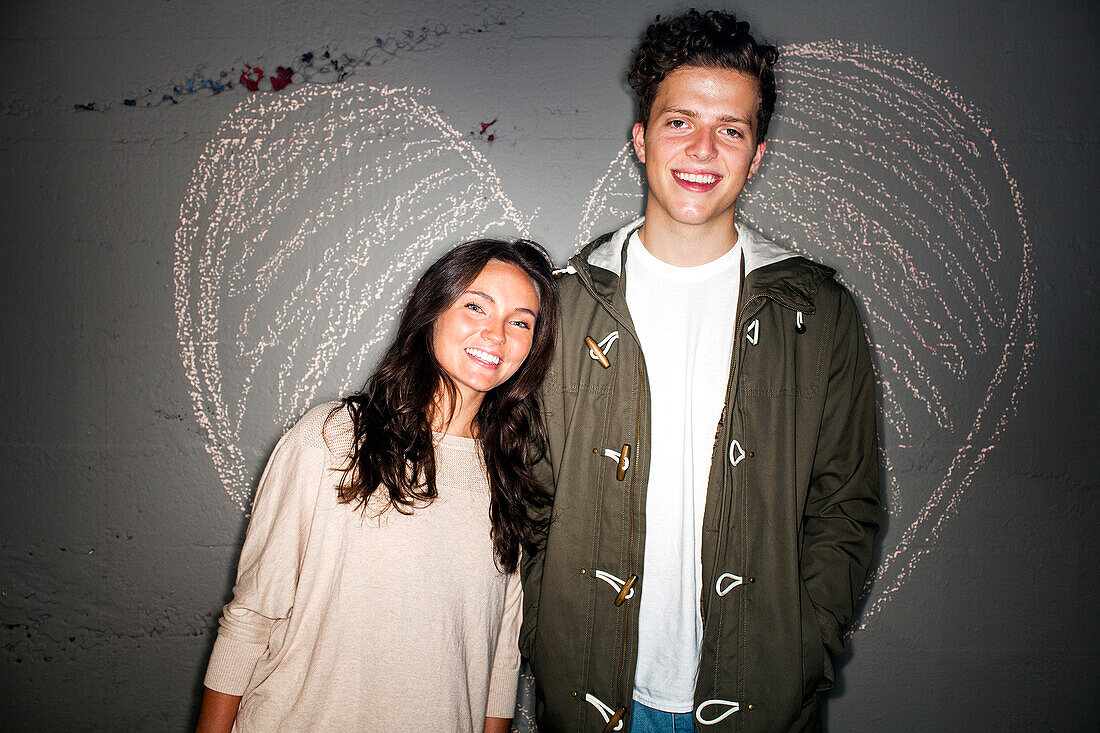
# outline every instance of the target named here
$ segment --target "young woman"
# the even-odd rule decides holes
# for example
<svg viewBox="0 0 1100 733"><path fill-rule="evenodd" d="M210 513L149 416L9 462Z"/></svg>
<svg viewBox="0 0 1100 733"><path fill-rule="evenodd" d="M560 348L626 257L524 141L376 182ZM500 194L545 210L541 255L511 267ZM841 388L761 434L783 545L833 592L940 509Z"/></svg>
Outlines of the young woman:
<svg viewBox="0 0 1100 733"><path fill-rule="evenodd" d="M522 595L515 567L528 530L527 508L547 502L529 471L546 439L535 395L551 357L556 323L556 294L547 257L532 243L479 240L457 246L429 268L411 294L393 342L362 393L311 410L278 442L261 479L239 565L233 600L225 607L206 675L198 731L507 731L514 707L519 665L517 639Z"/></svg>

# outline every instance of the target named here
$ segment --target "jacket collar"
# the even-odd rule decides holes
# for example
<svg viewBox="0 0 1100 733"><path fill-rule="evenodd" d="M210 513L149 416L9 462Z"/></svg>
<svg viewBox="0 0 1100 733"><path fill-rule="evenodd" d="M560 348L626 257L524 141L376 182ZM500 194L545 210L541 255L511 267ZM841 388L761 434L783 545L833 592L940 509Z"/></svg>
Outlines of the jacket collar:
<svg viewBox="0 0 1100 733"><path fill-rule="evenodd" d="M810 261L780 246L738 220L735 225L745 261L746 280L740 301L746 303L754 297L767 296L792 309L810 313L815 311L814 300L818 288L823 280L833 274L833 269ZM571 259L567 271L585 271L599 294L609 301L619 283L625 262L628 239L645 221L642 217L615 231L594 240Z"/></svg>

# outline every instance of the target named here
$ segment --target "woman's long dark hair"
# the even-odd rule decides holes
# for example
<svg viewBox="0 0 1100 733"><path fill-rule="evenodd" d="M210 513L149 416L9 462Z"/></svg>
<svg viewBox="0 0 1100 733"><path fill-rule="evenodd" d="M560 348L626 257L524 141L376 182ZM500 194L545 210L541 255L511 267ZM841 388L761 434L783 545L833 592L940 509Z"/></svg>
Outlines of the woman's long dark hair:
<svg viewBox="0 0 1100 733"><path fill-rule="evenodd" d="M437 497L435 457L431 421L440 389L448 392L450 405L456 405L457 387L435 359L432 337L435 322L461 295L491 260L518 266L533 282L540 301L530 352L521 366L508 380L486 394L473 421L472 430L481 450L490 489L491 537L499 567L507 573L516 570L521 547L530 541L529 507L545 506L549 500L530 470L546 449L546 432L536 394L552 358L557 322L557 294L548 257L537 244L521 240L514 243L484 238L456 246L428 268L415 287L404 310L394 341L362 391L344 399L332 414L347 408L353 423L353 451L338 489L340 501L365 508L375 492L386 491L389 506L405 515L432 502Z"/></svg>

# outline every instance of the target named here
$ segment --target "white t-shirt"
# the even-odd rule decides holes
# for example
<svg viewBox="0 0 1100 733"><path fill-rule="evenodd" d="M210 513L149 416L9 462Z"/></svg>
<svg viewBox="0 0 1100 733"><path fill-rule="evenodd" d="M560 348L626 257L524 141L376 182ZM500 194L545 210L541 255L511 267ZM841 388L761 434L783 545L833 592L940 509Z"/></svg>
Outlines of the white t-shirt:
<svg viewBox="0 0 1100 733"><path fill-rule="evenodd" d="M703 634L699 603L702 580L701 551L702 525L710 464L718 421L725 400L739 294L741 251L740 245L716 260L696 267L678 267L659 260L645 249L636 232L630 236L627 255L626 300L646 363L651 399L651 450L647 493L644 574L640 588L639 647L633 698L646 706L669 712L691 712Z"/></svg>

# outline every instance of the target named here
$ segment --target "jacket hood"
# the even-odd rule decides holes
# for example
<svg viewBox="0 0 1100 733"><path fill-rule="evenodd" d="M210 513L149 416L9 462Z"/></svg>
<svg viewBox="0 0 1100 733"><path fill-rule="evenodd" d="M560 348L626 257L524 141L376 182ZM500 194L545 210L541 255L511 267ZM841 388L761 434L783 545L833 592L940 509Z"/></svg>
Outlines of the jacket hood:
<svg viewBox="0 0 1100 733"><path fill-rule="evenodd" d="M833 274L834 269L813 262L775 243L741 222L736 220L735 225L745 261L745 286L742 295L743 303L757 296L769 296L786 307L807 313L815 312L814 299L822 281ZM616 231L602 236L588 244L570 260L565 273L584 272L602 297L610 301L622 272L628 238L644 223L645 218L641 217Z"/></svg>

